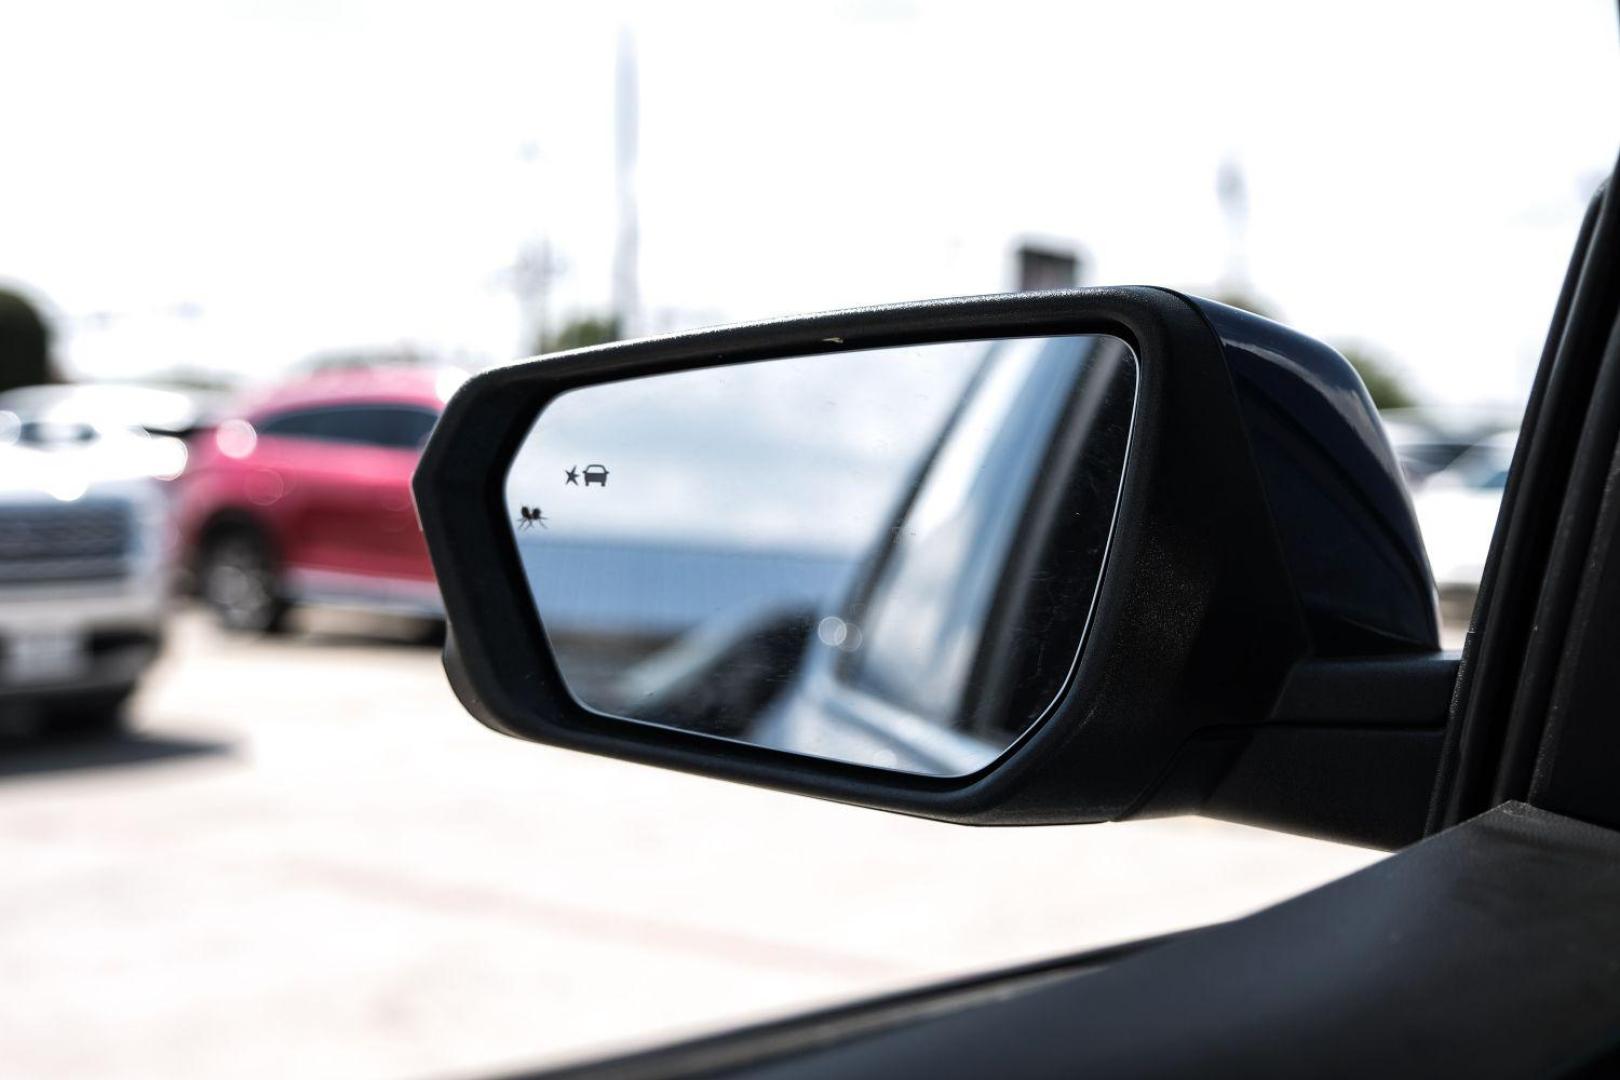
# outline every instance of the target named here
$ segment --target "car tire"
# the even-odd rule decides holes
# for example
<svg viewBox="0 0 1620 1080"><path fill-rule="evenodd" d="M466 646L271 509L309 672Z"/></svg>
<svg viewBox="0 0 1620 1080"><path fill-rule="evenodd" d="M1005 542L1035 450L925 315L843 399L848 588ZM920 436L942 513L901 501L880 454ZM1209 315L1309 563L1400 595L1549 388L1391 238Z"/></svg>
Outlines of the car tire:
<svg viewBox="0 0 1620 1080"><path fill-rule="evenodd" d="M198 571L198 586L201 597L212 610L221 626L233 632L271 634L283 631L291 604L282 595L275 561L267 542L254 532L237 528L216 538L205 549Z"/></svg>
<svg viewBox="0 0 1620 1080"><path fill-rule="evenodd" d="M85 694L51 704L45 711L46 729L50 734L77 738L90 737L113 737L127 732L129 721L126 705L136 688L135 683L116 688Z"/></svg>
<svg viewBox="0 0 1620 1080"><path fill-rule="evenodd" d="M446 642L448 630L446 621L441 618L421 619L419 624L410 635L410 640L413 644L436 648L442 648Z"/></svg>

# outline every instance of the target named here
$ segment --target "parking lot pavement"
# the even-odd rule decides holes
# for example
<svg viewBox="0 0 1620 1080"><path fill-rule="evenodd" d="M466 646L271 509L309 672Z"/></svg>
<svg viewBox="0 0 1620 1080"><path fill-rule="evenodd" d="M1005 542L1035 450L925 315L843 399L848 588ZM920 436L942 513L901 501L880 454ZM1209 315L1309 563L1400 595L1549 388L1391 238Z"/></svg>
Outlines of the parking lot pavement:
<svg viewBox="0 0 1620 1080"><path fill-rule="evenodd" d="M137 702L135 734L119 741L44 745L17 739L0 746L0 1054L6 1076L467 1076L612 1050L946 976L1235 916L1369 863L1370 852L1195 819L1074 828L973 830L878 814L521 744L478 727L452 700L433 649L339 631L260 641L224 639L196 615L184 616L164 665Z"/></svg>

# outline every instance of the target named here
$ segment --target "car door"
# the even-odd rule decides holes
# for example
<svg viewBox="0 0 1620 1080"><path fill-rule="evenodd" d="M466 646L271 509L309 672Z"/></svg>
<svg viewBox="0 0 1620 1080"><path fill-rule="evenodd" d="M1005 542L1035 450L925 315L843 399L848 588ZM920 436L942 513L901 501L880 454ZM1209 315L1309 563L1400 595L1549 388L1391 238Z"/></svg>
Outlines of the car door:
<svg viewBox="0 0 1620 1080"><path fill-rule="evenodd" d="M433 412L419 407L392 403L359 403L314 407L272 418L262 424L258 461L281 475L286 486L280 521L289 571L307 589L340 591L390 579L431 580L431 571L414 517L408 486L421 440L431 428Z"/></svg>
<svg viewBox="0 0 1620 1080"><path fill-rule="evenodd" d="M375 453L367 461L373 487L370 493L375 502L373 523L365 539L374 571L397 581L424 583L432 582L432 568L416 515L409 484L422 448L437 418L437 410L424 406L402 403L388 403L371 407L366 421Z"/></svg>

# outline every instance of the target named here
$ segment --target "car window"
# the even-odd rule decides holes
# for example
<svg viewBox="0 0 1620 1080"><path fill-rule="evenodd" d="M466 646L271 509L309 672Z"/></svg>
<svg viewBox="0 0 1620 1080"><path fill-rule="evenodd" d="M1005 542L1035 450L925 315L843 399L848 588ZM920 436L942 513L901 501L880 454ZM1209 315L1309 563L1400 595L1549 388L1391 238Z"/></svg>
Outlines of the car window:
<svg viewBox="0 0 1620 1080"><path fill-rule="evenodd" d="M381 418L380 445L410 449L420 448L425 443L437 420L437 413L429 410L410 407L395 407L379 411L384 414Z"/></svg>
<svg viewBox="0 0 1620 1080"><path fill-rule="evenodd" d="M437 418L436 412L415 406L390 404L330 406L289 411L271 415L255 425L259 434L265 436L351 444L396 449L417 449L425 442Z"/></svg>

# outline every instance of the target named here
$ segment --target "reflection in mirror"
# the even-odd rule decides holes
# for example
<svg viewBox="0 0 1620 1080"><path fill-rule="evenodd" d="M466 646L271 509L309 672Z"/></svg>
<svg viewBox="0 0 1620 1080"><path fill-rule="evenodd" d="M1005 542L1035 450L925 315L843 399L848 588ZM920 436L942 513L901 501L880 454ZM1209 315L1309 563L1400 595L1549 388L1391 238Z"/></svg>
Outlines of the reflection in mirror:
<svg viewBox="0 0 1620 1080"><path fill-rule="evenodd" d="M951 343L769 360L596 385L562 394L538 416L506 476L505 499L527 581L563 678L577 701L597 712L861 764L935 775L962 775L991 763L1058 699L1075 663L1100 577L1124 467L1136 387L1136 358L1119 339L1096 335Z"/></svg>

